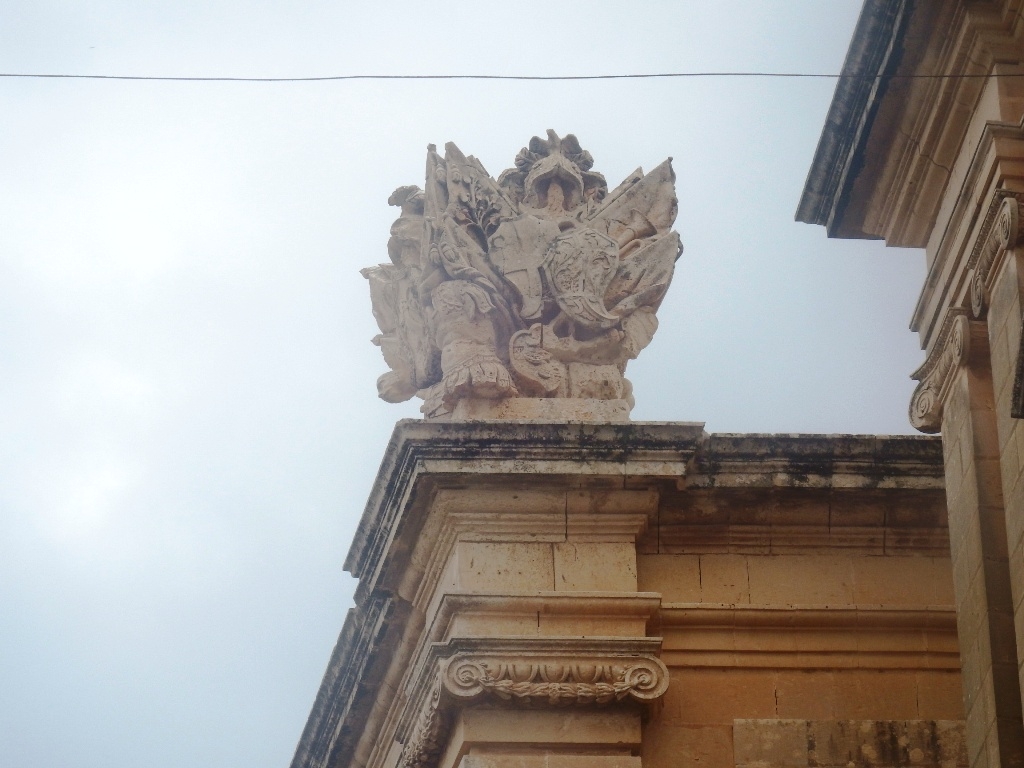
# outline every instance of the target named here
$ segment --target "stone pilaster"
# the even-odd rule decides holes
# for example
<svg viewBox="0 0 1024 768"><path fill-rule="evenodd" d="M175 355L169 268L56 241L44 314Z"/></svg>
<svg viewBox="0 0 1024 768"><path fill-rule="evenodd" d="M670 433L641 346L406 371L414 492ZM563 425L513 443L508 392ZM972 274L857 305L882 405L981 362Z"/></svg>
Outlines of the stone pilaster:
<svg viewBox="0 0 1024 768"><path fill-rule="evenodd" d="M1021 240L1019 219L1019 194L1001 190L992 203L993 208L998 204L998 214L983 250L985 256L976 267L972 293L974 314L986 320L990 351L992 386L1001 481L1005 508L1006 544L1017 648L1024 648L1024 450L1024 426L1021 422L1021 391L1024 380L1024 359L1020 351L1022 274L1017 249ZM1020 689L1024 694L1024 670L1018 653L1017 676Z"/></svg>
<svg viewBox="0 0 1024 768"><path fill-rule="evenodd" d="M921 426L923 413L939 414L943 440L953 573L961 653L969 755L971 767L1019 766L1024 758L1024 725L1021 720L1020 691L1017 682L1017 648L1014 627L997 424L986 326L961 314L954 317L940 360L918 388L911 412Z"/></svg>
<svg viewBox="0 0 1024 768"><path fill-rule="evenodd" d="M704 437L702 424L425 423L404 421L397 427L345 566L360 579L355 602L292 764L309 768L443 768L517 765L639 767L643 720L669 687L669 672L660 659L661 639L648 633L658 614L661 595L638 592L636 540L657 520L660 486L676 484Z"/></svg>

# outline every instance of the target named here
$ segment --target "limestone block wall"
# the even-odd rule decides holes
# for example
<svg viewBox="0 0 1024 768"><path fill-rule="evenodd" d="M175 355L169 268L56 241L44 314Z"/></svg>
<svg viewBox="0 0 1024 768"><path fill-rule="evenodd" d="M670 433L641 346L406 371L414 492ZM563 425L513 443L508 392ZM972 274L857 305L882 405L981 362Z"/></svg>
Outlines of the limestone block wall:
<svg viewBox="0 0 1024 768"><path fill-rule="evenodd" d="M784 744L785 765L815 765L807 734L831 740L819 753L832 759L856 741L855 763L881 766L895 754L904 766L927 733L937 745L913 764L950 766L957 734L963 734L959 659L939 441L933 438L704 434L700 424L425 423L404 421L397 428L346 565L361 583L293 761L294 768L621 768L774 764ZM851 723L873 723L870 739ZM790 749L798 732L805 733L804 749Z"/></svg>
<svg viewBox="0 0 1024 768"><path fill-rule="evenodd" d="M808 487L773 476L773 488L726 488L720 476L711 489L696 488L706 480L694 474L687 489L664 500L657 528L644 536L638 558L639 589L661 594L662 660L670 667L671 683L658 716L647 725L642 753L645 765L824 765L808 761L807 722L826 729L851 721L918 723L910 729L942 727L954 744L962 746L963 706L952 577L942 493L931 489L884 490ZM750 740L753 721L764 738Z"/></svg>
<svg viewBox="0 0 1024 768"><path fill-rule="evenodd" d="M831 237L883 237L888 245L924 248L927 271L910 323L927 355L924 363L912 376L920 382L910 404L910 422L923 431L943 434L954 590L962 652L969 762L975 768L1024 765L1024 723L1022 719L1024 606L1024 491L1021 487L1022 437L1017 418L1024 417L1024 351L1021 347L1020 259L1024 232L1019 225L1024 189L1024 32L1021 0L939 0L911 3L900 0L866 0L843 69L849 77L838 84L798 212L798 219L826 226ZM865 85L877 77L878 88Z"/></svg>
<svg viewBox="0 0 1024 768"><path fill-rule="evenodd" d="M886 721L864 720L838 721L790 720L745 720L736 722L734 748L737 768L762 768L767 765L794 768L846 768L850 765L889 766L925 766L937 768L962 768L969 765L962 723L958 721Z"/></svg>

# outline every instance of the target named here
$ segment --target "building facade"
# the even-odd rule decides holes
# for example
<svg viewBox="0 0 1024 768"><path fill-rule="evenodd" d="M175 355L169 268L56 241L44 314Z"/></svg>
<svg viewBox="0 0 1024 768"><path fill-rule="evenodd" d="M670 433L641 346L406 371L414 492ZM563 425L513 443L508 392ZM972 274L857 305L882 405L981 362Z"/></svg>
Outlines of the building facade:
<svg viewBox="0 0 1024 768"><path fill-rule="evenodd" d="M365 766L376 768L551 768L702 765L729 766L966 765L959 661L940 441L932 437L707 435L699 423L402 422L397 426L345 566L360 585L296 754L294 768Z"/></svg>
<svg viewBox="0 0 1024 768"><path fill-rule="evenodd" d="M1019 0L867 0L858 24L796 216L801 221L825 226L831 237L884 239L888 245L924 249L929 270L911 320L928 357L914 376L919 382L910 405L910 421L921 431L942 434L954 581L963 669L969 755L972 766L1024 765L1024 728L1021 713L1021 653L1024 648L1024 437L1024 358L1021 354L1021 254L1020 203L1024 198L1024 21Z"/></svg>
<svg viewBox="0 0 1024 768"><path fill-rule="evenodd" d="M1021 652L1024 640L1024 361L1022 346L1024 151L1024 0L865 0L799 207L797 220L826 227L830 237L884 239L889 245L924 249L929 269L911 322L926 352L908 417L928 437L707 435L700 424L628 422L631 393L621 373L650 339L678 249L671 164L609 190L574 136L535 138L497 180L454 146L428 153L427 186L395 191L402 216L392 229L392 263L368 270L388 373L377 383L385 400L424 396L426 420L398 423L345 565L360 584L293 760L293 768L661 768L672 766L919 766L1024 767Z"/></svg>

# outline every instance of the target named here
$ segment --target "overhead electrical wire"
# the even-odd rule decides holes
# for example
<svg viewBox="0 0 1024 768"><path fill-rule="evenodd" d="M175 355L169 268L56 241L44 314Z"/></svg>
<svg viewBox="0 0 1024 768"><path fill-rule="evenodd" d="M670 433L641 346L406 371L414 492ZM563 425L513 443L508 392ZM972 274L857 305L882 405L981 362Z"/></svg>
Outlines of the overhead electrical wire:
<svg viewBox="0 0 1024 768"><path fill-rule="evenodd" d="M672 78L766 78L856 80L902 80L921 79L938 80L1011 78L1024 77L1024 73L946 74L848 74L773 72L710 72L642 73L630 74L574 75L550 75L416 74L363 74L293 77L170 76L21 73L0 73L0 78L41 79L67 79L141 81L282 83L367 80L482 80L523 81L574 81Z"/></svg>

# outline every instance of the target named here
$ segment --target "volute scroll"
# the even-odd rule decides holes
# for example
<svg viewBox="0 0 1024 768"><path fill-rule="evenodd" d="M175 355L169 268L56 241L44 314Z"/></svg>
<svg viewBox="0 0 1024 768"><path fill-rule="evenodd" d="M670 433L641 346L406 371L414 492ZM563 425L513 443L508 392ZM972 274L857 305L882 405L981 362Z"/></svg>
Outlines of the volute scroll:
<svg viewBox="0 0 1024 768"><path fill-rule="evenodd" d="M666 666L656 657L584 658L516 659L467 655L458 655L448 661L442 674L445 690L456 699L466 701L490 696L504 701L527 706L536 705L559 706L599 705L630 699L641 702L653 701L663 695L668 688L669 676Z"/></svg>
<svg viewBox="0 0 1024 768"><path fill-rule="evenodd" d="M1019 226L1020 212L1019 193L1001 189L996 191L981 230L970 262L974 264L970 292L972 314L977 319L984 319L991 293L992 286L1006 252L1020 246L1024 240L1024 234Z"/></svg>
<svg viewBox="0 0 1024 768"><path fill-rule="evenodd" d="M984 322L970 320L965 308L950 309L944 322L935 347L924 363L911 377L920 382L912 395L909 410L909 418L912 426L923 433L934 434L940 432L944 405L957 371L962 366L969 364L979 351L987 347L987 329Z"/></svg>

